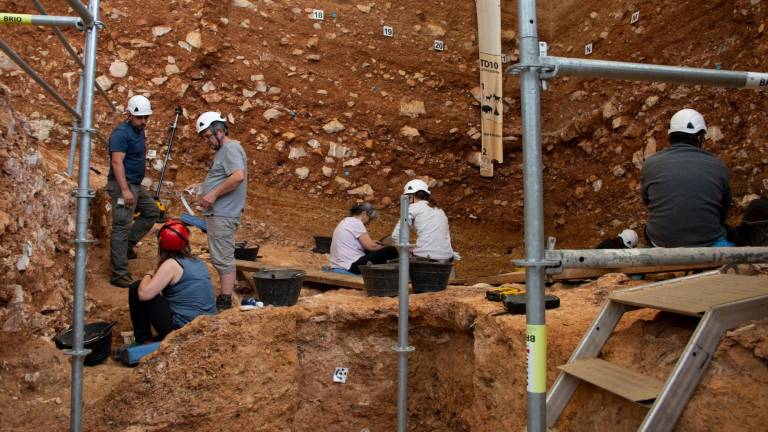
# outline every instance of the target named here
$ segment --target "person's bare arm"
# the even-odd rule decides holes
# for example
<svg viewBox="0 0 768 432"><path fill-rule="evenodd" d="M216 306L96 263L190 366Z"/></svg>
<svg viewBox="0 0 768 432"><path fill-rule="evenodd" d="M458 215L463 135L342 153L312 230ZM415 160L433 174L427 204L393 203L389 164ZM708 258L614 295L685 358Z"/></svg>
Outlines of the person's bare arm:
<svg viewBox="0 0 768 432"><path fill-rule="evenodd" d="M162 263L155 274L149 273L144 275L139 285L138 296L140 300L145 301L150 300L159 294L164 288L170 284L178 281L181 277L183 270L181 266L173 259L168 259Z"/></svg>
<svg viewBox="0 0 768 432"><path fill-rule="evenodd" d="M120 188L125 205L129 207L133 206L135 199L127 182L125 174L124 161L126 153L122 152L111 152L111 167L116 180Z"/></svg>
<svg viewBox="0 0 768 432"><path fill-rule="evenodd" d="M358 239L363 247L368 251L374 251L382 249L384 247L378 242L373 240L367 232L358 238Z"/></svg>
<svg viewBox="0 0 768 432"><path fill-rule="evenodd" d="M245 180L245 175L243 170L236 170L223 182L212 190L202 197L200 204L203 208L210 208L218 198L234 190Z"/></svg>

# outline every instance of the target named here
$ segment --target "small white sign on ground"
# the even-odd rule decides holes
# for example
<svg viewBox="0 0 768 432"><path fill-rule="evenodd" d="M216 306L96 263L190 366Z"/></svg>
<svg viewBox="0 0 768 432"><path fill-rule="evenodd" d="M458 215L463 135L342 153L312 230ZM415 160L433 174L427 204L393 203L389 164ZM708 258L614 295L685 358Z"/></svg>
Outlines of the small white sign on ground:
<svg viewBox="0 0 768 432"><path fill-rule="evenodd" d="M383 26L383 35L386 37L394 37L394 32L393 27L389 26Z"/></svg>
<svg viewBox="0 0 768 432"><path fill-rule="evenodd" d="M341 383L343 384L347 382L348 375L349 371L349 368L343 367L336 367L333 374L333 382L336 383Z"/></svg>
<svg viewBox="0 0 768 432"><path fill-rule="evenodd" d="M311 19L318 20L324 20L324 10L313 9L310 15Z"/></svg>
<svg viewBox="0 0 768 432"><path fill-rule="evenodd" d="M157 152L155 149L151 149L147 151L147 159L155 159L157 156Z"/></svg>
<svg viewBox="0 0 768 432"><path fill-rule="evenodd" d="M506 64L508 61L507 55L506 54L502 54L501 56L501 60L502 64Z"/></svg>
<svg viewBox="0 0 768 432"><path fill-rule="evenodd" d="M585 55L591 55L593 51L593 47L592 43L590 43L586 45L584 51Z"/></svg>
<svg viewBox="0 0 768 432"><path fill-rule="evenodd" d="M444 41L440 40L434 40L434 42L433 47L435 51L443 51L445 50L445 46Z"/></svg>
<svg viewBox="0 0 768 432"><path fill-rule="evenodd" d="M631 24L634 24L638 22L639 20L640 15L640 11L635 11L631 16Z"/></svg>

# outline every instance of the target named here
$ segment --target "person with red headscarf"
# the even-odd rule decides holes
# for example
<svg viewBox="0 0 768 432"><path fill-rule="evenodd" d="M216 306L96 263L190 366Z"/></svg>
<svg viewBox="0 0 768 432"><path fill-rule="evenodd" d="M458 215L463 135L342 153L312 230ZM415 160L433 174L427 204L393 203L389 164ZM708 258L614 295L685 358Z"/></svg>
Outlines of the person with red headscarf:
<svg viewBox="0 0 768 432"><path fill-rule="evenodd" d="M213 288L207 267L203 262L191 256L189 241L190 230L179 220L168 220L158 232L158 266L155 272L146 273L140 281L136 281L129 287L129 305L136 343L140 344L161 340L172 331L180 328L200 315L213 315L217 312ZM157 335L151 334L153 326Z"/></svg>

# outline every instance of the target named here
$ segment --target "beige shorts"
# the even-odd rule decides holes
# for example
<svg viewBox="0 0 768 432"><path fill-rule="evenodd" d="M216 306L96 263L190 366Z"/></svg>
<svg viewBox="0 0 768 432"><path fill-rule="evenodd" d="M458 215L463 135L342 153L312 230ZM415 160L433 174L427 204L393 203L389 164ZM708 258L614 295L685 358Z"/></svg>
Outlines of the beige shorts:
<svg viewBox="0 0 768 432"><path fill-rule="evenodd" d="M226 275L236 272L236 267L234 255L235 245L235 233L240 223L238 218L217 216L209 216L205 217L208 240L208 245L212 263L220 275Z"/></svg>

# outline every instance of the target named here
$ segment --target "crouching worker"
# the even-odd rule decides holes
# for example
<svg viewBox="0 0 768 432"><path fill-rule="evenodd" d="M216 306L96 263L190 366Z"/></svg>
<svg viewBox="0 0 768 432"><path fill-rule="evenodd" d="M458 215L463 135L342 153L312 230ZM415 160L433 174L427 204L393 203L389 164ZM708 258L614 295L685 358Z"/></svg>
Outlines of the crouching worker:
<svg viewBox="0 0 768 432"><path fill-rule="evenodd" d="M410 200L408 211L408 223L415 230L417 238L416 245L412 252L414 257L443 262L452 262L456 253L452 250L448 219L444 211L433 200L427 184L423 180L415 179L408 182L404 188L404 194L409 196ZM399 243L400 227L399 220L390 236L395 243Z"/></svg>
<svg viewBox="0 0 768 432"><path fill-rule="evenodd" d="M164 224L158 233L158 267L156 271L145 274L141 280L133 283L129 289L129 307L136 343L141 344L161 340L172 331L182 327L200 315L212 315L217 312L212 284L207 267L203 262L191 256L189 241L189 231L183 223L177 220L170 220ZM156 336L152 336L152 326L156 332Z"/></svg>
<svg viewBox="0 0 768 432"><path fill-rule="evenodd" d="M329 259L332 270L341 273L347 272L355 274L361 274L359 267L368 263L381 264L398 257L398 250L392 246L385 246L371 238L366 229L366 225L378 218L378 213L370 203L362 203L350 208L350 215L342 220L336 227L333 233Z"/></svg>

